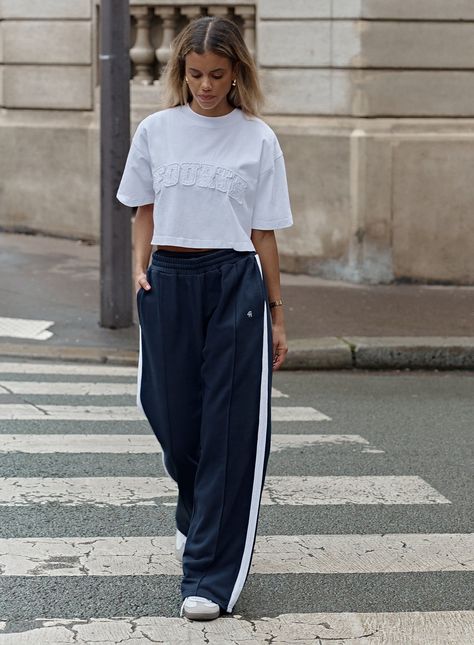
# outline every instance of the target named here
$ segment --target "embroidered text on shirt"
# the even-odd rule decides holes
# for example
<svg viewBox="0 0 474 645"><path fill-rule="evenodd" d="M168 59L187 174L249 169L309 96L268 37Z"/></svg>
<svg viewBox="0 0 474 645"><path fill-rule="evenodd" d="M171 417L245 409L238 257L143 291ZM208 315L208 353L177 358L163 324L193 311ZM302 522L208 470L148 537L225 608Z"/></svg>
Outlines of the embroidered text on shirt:
<svg viewBox="0 0 474 645"><path fill-rule="evenodd" d="M209 164L199 163L190 163L184 162L163 165L157 168L154 174L155 193L157 193L164 187L174 186L178 184L185 186L190 186L194 185L206 188L219 190L226 193L233 199L239 203L243 203L244 195L249 185L243 179L231 170L222 167Z"/></svg>

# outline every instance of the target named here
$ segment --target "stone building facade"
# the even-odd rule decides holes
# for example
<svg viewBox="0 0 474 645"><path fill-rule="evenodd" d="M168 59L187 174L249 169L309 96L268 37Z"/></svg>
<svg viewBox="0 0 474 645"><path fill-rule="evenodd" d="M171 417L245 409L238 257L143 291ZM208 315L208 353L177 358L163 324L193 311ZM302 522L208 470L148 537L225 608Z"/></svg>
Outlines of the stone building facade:
<svg viewBox="0 0 474 645"><path fill-rule="evenodd" d="M260 0L233 2L139 2L131 0L132 132L140 120L155 110L160 91L160 72L172 37L187 21L200 14L228 15L238 23L257 61L268 102L264 118L275 129L285 154L295 226L277 232L282 269L359 282L383 283L398 280L463 284L474 284L474 1L465 0ZM98 60L99 0L0 0L0 226L3 230L36 231L55 235L97 240L100 231L99 140L100 79Z"/></svg>

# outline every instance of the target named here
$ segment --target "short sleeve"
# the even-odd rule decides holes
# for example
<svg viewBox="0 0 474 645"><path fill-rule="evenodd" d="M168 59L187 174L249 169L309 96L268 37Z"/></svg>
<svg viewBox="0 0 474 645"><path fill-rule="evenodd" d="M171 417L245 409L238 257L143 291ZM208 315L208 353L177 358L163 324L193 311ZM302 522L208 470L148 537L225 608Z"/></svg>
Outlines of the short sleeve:
<svg viewBox="0 0 474 645"><path fill-rule="evenodd" d="M119 201L124 204L131 207L154 203L155 198L155 194L153 186L153 179L146 135L146 131L142 121L139 125L133 137L119 187L116 196Z"/></svg>
<svg viewBox="0 0 474 645"><path fill-rule="evenodd" d="M252 219L252 229L258 229L265 230L285 228L293 225L293 219L290 202L285 165L283 154L278 144L276 144L277 156L273 158L270 166L260 174L257 184L255 202Z"/></svg>

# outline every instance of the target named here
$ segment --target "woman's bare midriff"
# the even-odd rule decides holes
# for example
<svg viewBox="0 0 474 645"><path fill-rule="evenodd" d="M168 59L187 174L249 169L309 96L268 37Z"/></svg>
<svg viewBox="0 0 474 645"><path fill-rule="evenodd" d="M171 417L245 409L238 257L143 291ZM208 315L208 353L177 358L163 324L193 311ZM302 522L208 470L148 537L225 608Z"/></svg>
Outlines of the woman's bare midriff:
<svg viewBox="0 0 474 645"><path fill-rule="evenodd" d="M158 245L157 248L159 250L180 251L186 252L201 251L210 251L215 249L210 249L194 248L186 247Z"/></svg>

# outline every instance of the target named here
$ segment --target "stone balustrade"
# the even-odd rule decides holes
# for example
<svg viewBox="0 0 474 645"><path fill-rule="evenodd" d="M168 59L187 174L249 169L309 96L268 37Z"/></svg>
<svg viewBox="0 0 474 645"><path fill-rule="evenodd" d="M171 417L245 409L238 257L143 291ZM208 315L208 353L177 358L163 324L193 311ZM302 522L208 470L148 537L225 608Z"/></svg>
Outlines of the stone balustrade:
<svg viewBox="0 0 474 645"><path fill-rule="evenodd" d="M131 43L130 56L132 64L132 82L136 85L152 85L159 81L162 70L168 61L170 56L172 40L189 22L201 16L221 16L229 18L237 24L253 57L255 57L255 5L248 2L233 3L222 0L220 2L193 3L187 2L130 2L131 24Z"/></svg>

